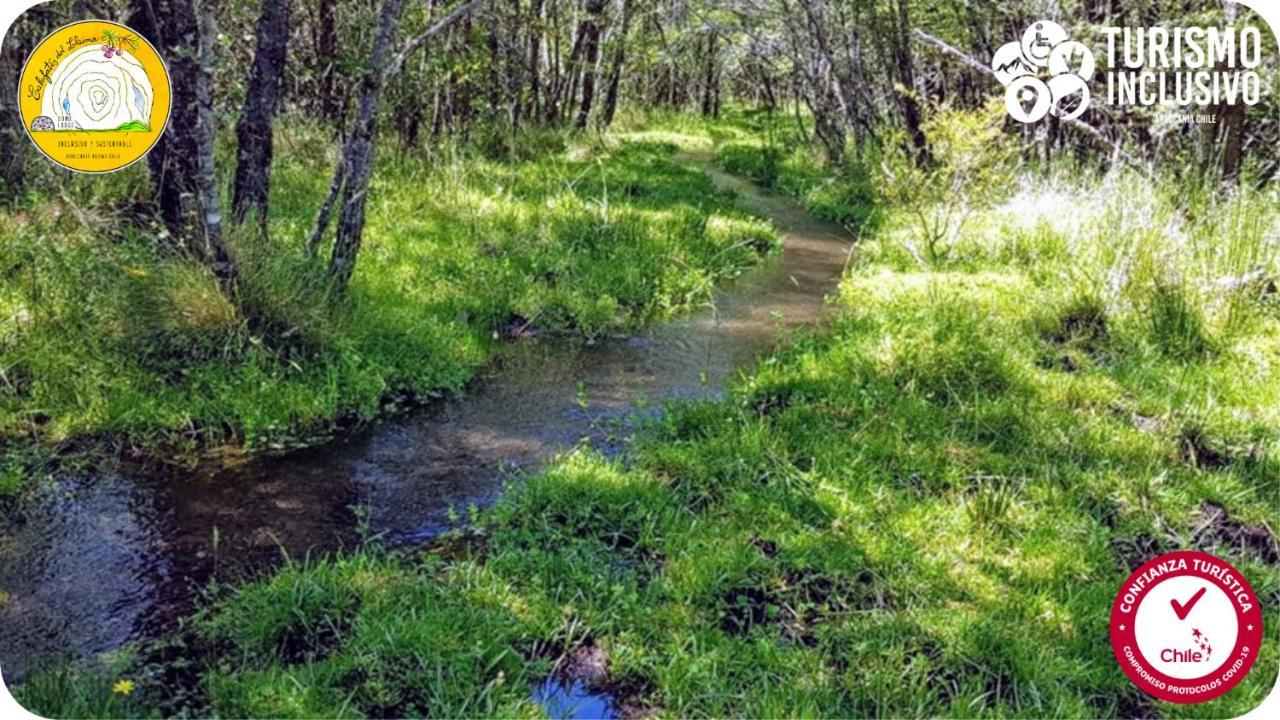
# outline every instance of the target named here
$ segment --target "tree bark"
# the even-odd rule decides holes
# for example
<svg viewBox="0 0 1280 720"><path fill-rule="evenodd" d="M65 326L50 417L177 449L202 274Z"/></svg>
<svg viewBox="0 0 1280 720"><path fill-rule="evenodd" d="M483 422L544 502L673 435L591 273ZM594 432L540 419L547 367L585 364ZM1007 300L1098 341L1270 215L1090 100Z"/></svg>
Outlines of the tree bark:
<svg viewBox="0 0 1280 720"><path fill-rule="evenodd" d="M361 245L365 216L365 206L376 148L377 118L384 89L388 81L400 72L410 54L460 20L470 21L470 13L490 0L470 0L460 5L426 30L410 40L392 57L391 46L397 32L404 0L384 0L368 65L365 69L358 91L356 122L344 145L342 155L336 167L331 189L341 187L337 230L329 268L337 295L344 295L352 276ZM318 245L327 224L331 203L327 200L317 217L309 244Z"/></svg>
<svg viewBox="0 0 1280 720"><path fill-rule="evenodd" d="M930 161L930 153L927 138L922 128L922 113L915 92L914 66L910 44L910 31L908 0L897 0L894 39L894 56L897 73L902 87L898 97L907 131L916 154L917 162L923 163Z"/></svg>
<svg viewBox="0 0 1280 720"><path fill-rule="evenodd" d="M213 0L135 0L131 24L156 42L167 61L172 87L172 108L167 129L148 156L148 163L160 215L172 237L201 262L210 267L225 289L235 284L237 269L222 234L220 205L214 175L213 147L215 131L211 92L215 31Z"/></svg>
<svg viewBox="0 0 1280 720"><path fill-rule="evenodd" d="M702 92L701 115L709 117L715 113L715 102L714 95L716 52L717 39L715 33L708 33L707 41Z"/></svg>
<svg viewBox="0 0 1280 720"><path fill-rule="evenodd" d="M1245 105L1238 101L1233 104L1223 103L1219 113L1219 141L1221 149L1221 177L1224 182L1235 183L1239 181L1242 162L1245 118Z"/></svg>
<svg viewBox="0 0 1280 720"><path fill-rule="evenodd" d="M336 65L335 56L337 49L337 37L334 20L334 5L336 0L319 0L315 46L316 59L321 68L319 88L321 113L325 119L333 119L341 109L342 104L338 99L336 89Z"/></svg>
<svg viewBox="0 0 1280 720"><path fill-rule="evenodd" d="M580 129L586 127L594 99L596 80L596 68L598 60L600 31L599 20L605 6L605 0L587 0L585 7L586 15L583 25L582 97L580 109L575 125Z"/></svg>
<svg viewBox="0 0 1280 720"><path fill-rule="evenodd" d="M616 48L607 83L600 121L603 127L608 127L612 122L616 112L621 78L626 56L626 51L632 11L632 5L631 0L621 0L622 4L621 12L622 16L620 30L618 35Z"/></svg>
<svg viewBox="0 0 1280 720"><path fill-rule="evenodd" d="M270 171L273 154L272 125L279 105L289 32L290 0L264 0L257 27L257 46L247 85L245 103L236 127L237 143L237 158L233 186L233 216L237 222L242 222L252 213L256 213L259 225L265 229L268 211Z"/></svg>
<svg viewBox="0 0 1280 720"><path fill-rule="evenodd" d="M529 102L528 116L535 119L540 117L541 49L542 37L544 32L545 12L543 0L532 0L530 18L528 66L530 95Z"/></svg>
<svg viewBox="0 0 1280 720"><path fill-rule="evenodd" d="M345 144L338 171L345 174L335 241L330 263L330 272L339 295L344 293L353 273L362 238L362 233L365 220L365 204L374 158L378 111L385 82L385 68L397 30L404 0L384 0L379 16L379 22L368 64L358 90L357 115L352 133Z"/></svg>

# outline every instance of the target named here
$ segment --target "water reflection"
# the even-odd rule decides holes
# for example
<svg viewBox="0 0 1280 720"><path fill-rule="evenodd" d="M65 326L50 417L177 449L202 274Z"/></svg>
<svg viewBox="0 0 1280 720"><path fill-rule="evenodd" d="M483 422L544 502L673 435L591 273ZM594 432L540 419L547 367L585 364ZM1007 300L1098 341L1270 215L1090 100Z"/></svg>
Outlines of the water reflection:
<svg viewBox="0 0 1280 720"><path fill-rule="evenodd" d="M366 507L368 528L394 542L414 541L435 534L471 505L486 505L496 499L510 470L529 468L584 440L609 451L618 447L608 428L637 412L652 412L670 398L715 396L734 375L791 328L819 321L825 310L824 297L834 290L847 259L848 237L840 228L812 220L788 200L751 195L754 202L786 229L783 255L744 275L717 294L714 308L658 326L646 334L596 341L544 338L516 343L460 397L435 404L326 446L244 463L187 470L155 468L84 478L45 489L39 501L0 522L0 667L11 683L30 667L63 654L93 655L159 631L188 609L210 577L237 580L278 562L282 551L295 557L347 547L357 541L355 506ZM716 182L750 192L746 183L716 173Z"/></svg>

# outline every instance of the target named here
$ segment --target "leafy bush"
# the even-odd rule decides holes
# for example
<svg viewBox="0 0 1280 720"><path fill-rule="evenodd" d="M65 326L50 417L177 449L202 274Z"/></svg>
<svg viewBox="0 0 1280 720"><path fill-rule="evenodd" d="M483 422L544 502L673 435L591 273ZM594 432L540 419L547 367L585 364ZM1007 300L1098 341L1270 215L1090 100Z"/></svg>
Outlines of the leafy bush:
<svg viewBox="0 0 1280 720"><path fill-rule="evenodd" d="M903 137L889 141L883 162L886 201L911 214L915 224L915 238L907 241L907 247L917 260L932 267L946 266L951 258L951 253L972 213L1008 194L1012 177L1010 163L1016 148L1003 129L1005 112L1001 105L994 101L979 112L936 107L922 127L928 141L931 157L928 162L917 162Z"/></svg>

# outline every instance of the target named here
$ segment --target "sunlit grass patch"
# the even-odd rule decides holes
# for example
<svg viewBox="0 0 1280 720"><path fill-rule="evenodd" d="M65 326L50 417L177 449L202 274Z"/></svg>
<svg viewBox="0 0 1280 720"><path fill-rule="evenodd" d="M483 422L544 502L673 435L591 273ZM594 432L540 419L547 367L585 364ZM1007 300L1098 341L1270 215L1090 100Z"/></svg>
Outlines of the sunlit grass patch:
<svg viewBox="0 0 1280 720"><path fill-rule="evenodd" d="M324 267L326 245L311 259L304 243L335 158L329 138L305 124L279 138L286 150L274 166L269 238L233 230L231 239L243 272L236 298L224 298L210 275L127 217L111 223L99 208L130 207L143 191L134 181L112 187L86 179L70 184L62 198L39 198L12 212L0 233L0 339L0 432L19 440L51 445L88 436L108 436L192 450L211 443L234 442L253 447L291 444L324 434L337 417L368 418L380 412L385 396L422 395L460 386L488 356L497 337L514 321L550 332L597 334L615 328L632 328L705 302L717 281L735 276L777 245L771 226L736 209L732 194L717 190L701 170L673 161L674 146L653 140L613 142L577 160L563 153L564 141L544 143L547 151L503 159L446 149L434 158L390 147L381 156L371 192L364 244L348 299L334 303Z"/></svg>
<svg viewBox="0 0 1280 720"><path fill-rule="evenodd" d="M1271 616L1280 590L1271 523L1280 489L1280 335L1273 292L1275 206L1264 196L1204 199L1232 221L1193 216L1126 174L1099 180L1068 172L1040 193L1016 183L1003 190L1020 201L984 203L931 258L922 253L918 212L881 206L836 297L832 322L763 359L721 399L672 403L640 429L621 458L573 451L512 486L497 504L440 547L392 554L376 549L286 567L272 577L226 591L193 624L207 646L203 678L213 713L224 715L535 715L532 689L575 649L588 645L606 653L610 692L670 716L1232 716L1255 707L1274 684L1280 629L1270 623L1257 665L1239 688L1215 702L1188 709L1141 696L1117 668L1107 638L1109 608L1125 575L1156 552L1191 546L1223 555L1247 575ZM770 239L765 227L707 195L702 213L680 202L706 178L653 160L670 148L621 145L628 161L547 164L555 183L501 165L474 176L458 170L439 194L390 202L377 221L404 228L372 262L389 268L355 290L392 298L420 272L451 278L474 266L512 282L534 269L544 279L505 296L496 288L471 304L448 282L417 299L488 321L510 311L579 330L638 317L645 306L625 303L632 278L566 259L549 250L571 244L577 257L626 257L644 269L667 252L647 228L680 232L682 251L703 259L704 277L733 270L705 259ZM661 297L681 299L689 286L653 267ZM730 118L718 141L742 142L754 119ZM671 124L672 130L711 137L706 119ZM1225 294L1222 278L1242 279L1243 294ZM1084 198L1082 212L1067 212L1069 197ZM574 278L569 290L544 278ZM644 249L619 250L620 237Z"/></svg>

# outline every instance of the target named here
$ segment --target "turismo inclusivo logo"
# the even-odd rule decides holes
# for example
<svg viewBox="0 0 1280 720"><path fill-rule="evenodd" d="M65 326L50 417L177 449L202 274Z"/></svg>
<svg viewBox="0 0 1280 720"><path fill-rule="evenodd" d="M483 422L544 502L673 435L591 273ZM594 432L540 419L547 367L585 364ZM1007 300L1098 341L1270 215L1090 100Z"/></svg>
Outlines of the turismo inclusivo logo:
<svg viewBox="0 0 1280 720"><path fill-rule="evenodd" d="M1035 123L1051 113L1063 119L1076 118L1086 110L1091 98L1088 83L1095 70L1095 59L1090 49L1082 43L1070 40L1065 29L1056 22L1041 20L1026 29L1020 40L1006 43L995 52L991 65L995 75L1005 87L1005 105L1011 117L1023 123Z"/></svg>

